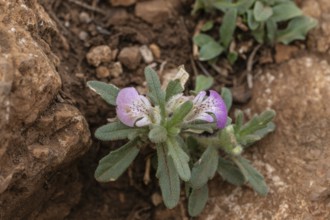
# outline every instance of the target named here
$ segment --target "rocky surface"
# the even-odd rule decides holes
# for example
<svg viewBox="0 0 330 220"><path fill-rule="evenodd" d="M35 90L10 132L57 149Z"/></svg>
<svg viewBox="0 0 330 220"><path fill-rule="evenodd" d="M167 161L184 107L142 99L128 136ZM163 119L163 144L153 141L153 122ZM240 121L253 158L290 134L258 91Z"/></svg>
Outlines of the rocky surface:
<svg viewBox="0 0 330 220"><path fill-rule="evenodd" d="M206 209L199 219L216 219L219 215L226 219L326 219L330 217L329 189L330 183L330 138L327 134L330 128L330 110L327 106L330 95L330 65L328 61L313 55L305 55L273 68L266 68L262 70L262 75L256 79L253 91L253 98L249 106L253 113L259 113L267 108L275 109L277 113L275 122L277 126L276 132L250 149L247 154L255 166L263 173L271 192L265 197L258 196L252 190L246 187L240 188L230 186L218 180L211 183L211 198Z"/></svg>
<svg viewBox="0 0 330 220"><path fill-rule="evenodd" d="M17 1L0 1L0 99L1 103L0 114L0 135L1 139L0 150L0 219L43 219L45 212L50 217L52 212L60 219L67 215L71 206L75 204L79 198L79 186L75 172L75 167L70 167L73 161L89 149L90 135L89 130L85 120L76 108L68 104L58 102L61 98L57 95L61 87L61 79L55 68L60 64L59 60L52 52L50 48L53 38L59 37L55 24L41 6L34 0L19 0ZM69 198L63 199L63 195L71 191L76 193Z"/></svg>

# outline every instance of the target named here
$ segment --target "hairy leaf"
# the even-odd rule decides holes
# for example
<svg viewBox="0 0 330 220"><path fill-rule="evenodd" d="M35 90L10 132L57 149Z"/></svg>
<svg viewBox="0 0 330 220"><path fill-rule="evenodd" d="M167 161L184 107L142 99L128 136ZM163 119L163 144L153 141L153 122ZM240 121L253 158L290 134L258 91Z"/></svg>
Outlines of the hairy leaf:
<svg viewBox="0 0 330 220"><path fill-rule="evenodd" d="M108 104L116 106L116 99L119 92L119 89L113 85L102 82L96 81L88 81L87 84L87 86L102 97Z"/></svg>
<svg viewBox="0 0 330 220"><path fill-rule="evenodd" d="M272 18L275 22L279 22L286 21L295 17L300 16L303 14L301 10L297 7L295 3L290 1L286 1L286 2L281 3L273 7L273 14Z"/></svg>
<svg viewBox="0 0 330 220"><path fill-rule="evenodd" d="M272 16L273 12L272 8L263 4L262 2L258 1L257 1L254 6L253 13L255 20L261 22L261 21L265 21Z"/></svg>
<svg viewBox="0 0 330 220"><path fill-rule="evenodd" d="M173 127L179 125L184 119L192 109L193 105L192 101L187 101L181 105L180 106L180 107L173 112L173 116L171 118L168 122L167 127Z"/></svg>
<svg viewBox="0 0 330 220"><path fill-rule="evenodd" d="M150 141L154 143L161 143L166 141L167 139L167 129L160 125L154 125L152 129L150 131L148 135Z"/></svg>
<svg viewBox="0 0 330 220"><path fill-rule="evenodd" d="M202 61L207 61L212 59L220 55L224 50L224 49L220 44L213 40L214 41L209 41L208 43L203 45L200 49L199 59Z"/></svg>
<svg viewBox="0 0 330 220"><path fill-rule="evenodd" d="M254 4L255 0L239 0L234 3L233 3L229 1L213 1L213 6L218 9L224 12L228 10L228 9L232 9L234 8L238 10L239 14L243 14L244 13Z"/></svg>
<svg viewBox="0 0 330 220"><path fill-rule="evenodd" d="M217 170L219 174L220 174L222 178L232 184L239 186L243 185L245 182L245 177L237 166L231 162L220 157L219 158L218 168Z"/></svg>
<svg viewBox="0 0 330 220"><path fill-rule="evenodd" d="M305 39L308 32L317 25L317 21L314 19L310 17L305 16L301 16L295 18L290 21L286 29L278 31L276 38L276 42L281 42L285 44L288 44L295 40L303 40Z"/></svg>
<svg viewBox="0 0 330 220"><path fill-rule="evenodd" d="M167 155L167 150L165 145L164 144L161 144L157 145L157 150L158 166L156 175L159 179L159 183L161 190L164 203L167 208L172 208L176 206L178 204L180 196L180 183L179 176L174 165L172 158Z"/></svg>
<svg viewBox="0 0 330 220"><path fill-rule="evenodd" d="M242 126L238 134L242 137L242 136L250 134L253 134L259 130L264 128L267 127L267 124L272 121L276 114L274 110L266 110L259 115L255 115L251 120Z"/></svg>
<svg viewBox="0 0 330 220"><path fill-rule="evenodd" d="M197 46L201 47L206 44L212 41L214 41L214 40L211 36L206 34L201 33L199 34L194 36L193 39L194 44L199 45Z"/></svg>
<svg viewBox="0 0 330 220"><path fill-rule="evenodd" d="M234 160L234 161L237 165L245 177L245 178L251 185L254 190L261 195L267 195L268 191L268 188L264 180L264 177L250 164L248 160L247 160L242 157L236 157Z"/></svg>
<svg viewBox="0 0 330 220"><path fill-rule="evenodd" d="M111 152L100 160L97 168L95 172L95 177L99 182L103 182L114 181L126 170L133 161L137 155L139 151L139 149L135 146L136 144L136 140L132 140L120 148L116 150Z"/></svg>
<svg viewBox="0 0 330 220"><path fill-rule="evenodd" d="M199 215L203 210L207 202L208 198L208 187L206 183L205 185L198 189L192 189L192 191L189 197L188 202L188 209L189 215L193 217Z"/></svg>
<svg viewBox="0 0 330 220"><path fill-rule="evenodd" d="M237 10L236 8L231 8L233 9L229 9L225 14L223 18L222 24L220 28L220 41L225 48L228 48L231 41L232 41L234 32L236 28Z"/></svg>
<svg viewBox="0 0 330 220"><path fill-rule="evenodd" d="M184 88L182 87L179 79L175 79L177 80L171 80L168 85L166 89L166 101L167 101L172 97L175 95L176 95L184 91Z"/></svg>
<svg viewBox="0 0 330 220"><path fill-rule="evenodd" d="M211 21L208 21L202 26L201 31L207 31L212 29L214 24L213 21L209 20Z"/></svg>
<svg viewBox="0 0 330 220"><path fill-rule="evenodd" d="M165 110L165 94L163 90L162 91L161 86L159 78L156 72L150 67L146 67L145 70L145 76L148 86L149 92L149 96L154 103L155 105L159 105L162 112L166 111Z"/></svg>
<svg viewBox="0 0 330 220"><path fill-rule="evenodd" d="M185 181L189 181L190 177L191 177L191 173L189 165L189 156L184 152L177 139L172 137L173 138L168 138L166 144L168 148L168 153L171 157L172 158L176 169L181 179Z"/></svg>
<svg viewBox="0 0 330 220"><path fill-rule="evenodd" d="M253 10L248 10L247 13L247 19L248 25L250 30L254 31L255 30L259 27L260 23L256 21L253 14Z"/></svg>
<svg viewBox="0 0 330 220"><path fill-rule="evenodd" d="M276 34L278 30L277 31L277 26L276 22L272 19L268 19L267 23L266 21L267 34L267 38L269 42L269 43L273 44L275 42Z"/></svg>
<svg viewBox="0 0 330 220"><path fill-rule="evenodd" d="M135 128L129 127L125 125L119 121L111 123L102 126L98 128L95 132L95 137L100 140L107 141L120 140L128 138L134 134L139 133L137 132L145 130L142 128Z"/></svg>
<svg viewBox="0 0 330 220"><path fill-rule="evenodd" d="M231 91L227 88L223 87L221 91L221 96L223 99L226 105L228 113L230 111L232 104L232 102L233 100Z"/></svg>
<svg viewBox="0 0 330 220"><path fill-rule="evenodd" d="M201 187L207 183L210 178L211 180L214 176L218 166L218 153L216 149L212 146L209 146L204 152L201 157L194 165L192 169L192 173L190 181L190 184L193 189L197 189Z"/></svg>
<svg viewBox="0 0 330 220"><path fill-rule="evenodd" d="M214 82L214 81L213 77L209 76L199 75L196 78L195 89L193 90L197 93L201 92L199 91L207 90L212 87L212 86Z"/></svg>

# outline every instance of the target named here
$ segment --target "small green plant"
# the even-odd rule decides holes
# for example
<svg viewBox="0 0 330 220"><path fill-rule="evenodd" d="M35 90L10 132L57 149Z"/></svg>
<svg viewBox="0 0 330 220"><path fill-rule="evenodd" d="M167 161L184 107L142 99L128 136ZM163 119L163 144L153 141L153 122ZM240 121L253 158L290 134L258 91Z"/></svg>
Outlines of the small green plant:
<svg viewBox="0 0 330 220"><path fill-rule="evenodd" d="M104 141L129 140L125 145L101 159L95 173L95 178L101 182L115 181L131 164L140 151L146 148L152 148L154 165L165 205L169 208L175 207L179 202L181 187L181 183L185 183L185 191L188 198L188 211L191 216L196 216L203 210L208 198L208 182L217 172L225 180L236 185L250 184L255 191L262 195L267 195L268 189L263 177L242 155L244 149L274 130L275 126L272 121L275 115L275 111L269 110L255 116L249 121L244 123L242 111L237 111L235 123L226 115L232 104L232 97L229 89L224 88L220 94L213 90L205 91L211 87L213 82L212 77L198 76L196 82L195 90L188 95L183 95L185 84L189 76L184 69L180 68L175 78L168 84L166 89L162 89L157 73L152 69L148 67L144 70L149 91L147 97L139 94L133 87L119 89L113 85L95 81L88 82L88 86L102 97L109 104L116 107L117 116L116 120L97 129L94 137Z"/></svg>
<svg viewBox="0 0 330 220"><path fill-rule="evenodd" d="M219 39L217 40L204 32L215 29L214 21L211 20L205 23L201 30L202 33L195 35L193 39L194 43L200 47L199 58L202 61L208 61L213 59L225 52L229 61L234 64L238 56L236 51L228 51L232 40L240 37L237 33L236 23L238 20L248 28L250 33L258 43L262 44L267 43L272 45L278 43L288 44L295 40L304 40L308 32L317 25L316 20L304 15L292 0L240 0L236 1L230 0L196 0L193 9L193 14L200 10L211 13L220 11L223 15L219 31Z"/></svg>

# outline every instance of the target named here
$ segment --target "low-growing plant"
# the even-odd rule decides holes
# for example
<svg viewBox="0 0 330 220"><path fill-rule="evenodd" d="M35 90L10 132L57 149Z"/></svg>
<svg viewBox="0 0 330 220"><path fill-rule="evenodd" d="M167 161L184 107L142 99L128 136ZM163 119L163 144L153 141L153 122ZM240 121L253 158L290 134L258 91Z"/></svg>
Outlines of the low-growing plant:
<svg viewBox="0 0 330 220"><path fill-rule="evenodd" d="M238 38L236 24L238 20L248 28L248 33L252 35L257 42L261 44L267 43L272 45L278 43L288 44L295 40L304 40L308 32L317 25L316 20L308 16L304 16L302 11L296 5L294 1L290 0L206 0L196 0L193 9L193 13L203 10L206 12L219 12L223 14L219 31L219 38L215 39L204 32L214 30L215 26L213 20L207 21L201 29L201 33L197 34L193 38L194 43L200 47L199 58L202 62L214 59L223 53L226 53L228 60L232 63L236 61L238 55L236 51L229 49L230 45L233 40Z"/></svg>
<svg viewBox="0 0 330 220"><path fill-rule="evenodd" d="M117 117L115 121L102 126L96 130L95 137L104 141L112 141L128 139L127 143L118 149L111 152L99 161L94 177L101 182L115 181L132 163L140 151L146 148L152 148L154 165L165 206L169 208L175 207L179 201L182 182L185 186L185 192L188 199L188 211L191 216L196 216L203 210L208 198L208 181L218 173L224 180L239 186L248 183L258 194L267 195L268 189L263 177L242 154L244 149L274 130L275 126L272 120L276 113L272 110L268 110L259 115L254 116L250 121L244 123L242 111L236 111L235 123L227 116L232 104L232 97L229 89L223 88L221 94L213 90L204 91L211 87L213 82L212 78L201 76L197 77L195 89L188 95L184 95L184 88L189 75L181 66L175 78L169 82L166 88L162 89L157 73L148 66L145 70L145 75L149 91L147 96L140 95L134 87L124 88L120 90L113 85L96 81L89 81L88 86L97 93L109 104L116 107Z"/></svg>

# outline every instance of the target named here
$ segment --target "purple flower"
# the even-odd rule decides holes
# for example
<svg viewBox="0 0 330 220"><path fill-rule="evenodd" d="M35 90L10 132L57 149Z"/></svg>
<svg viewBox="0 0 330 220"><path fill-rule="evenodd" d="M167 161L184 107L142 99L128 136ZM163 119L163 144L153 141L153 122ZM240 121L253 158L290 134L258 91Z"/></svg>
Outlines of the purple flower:
<svg viewBox="0 0 330 220"><path fill-rule="evenodd" d="M225 104L223 100L219 94L215 91L213 90L208 91L210 92L209 96L206 96L206 92L204 91L200 92L194 99L193 102L194 106L192 110L188 115L186 119L187 122L191 122L197 120L201 120L209 122L214 122L214 118L211 114L215 115L216 123L218 128L223 128L226 126L227 120L227 109Z"/></svg>
<svg viewBox="0 0 330 220"><path fill-rule="evenodd" d="M126 125L132 127L136 126L140 127L148 125L152 123L152 116L156 110L152 106L148 99L144 95L139 95L136 89L132 87L128 87L120 90L116 99L117 109L116 108L117 115L120 121Z"/></svg>

